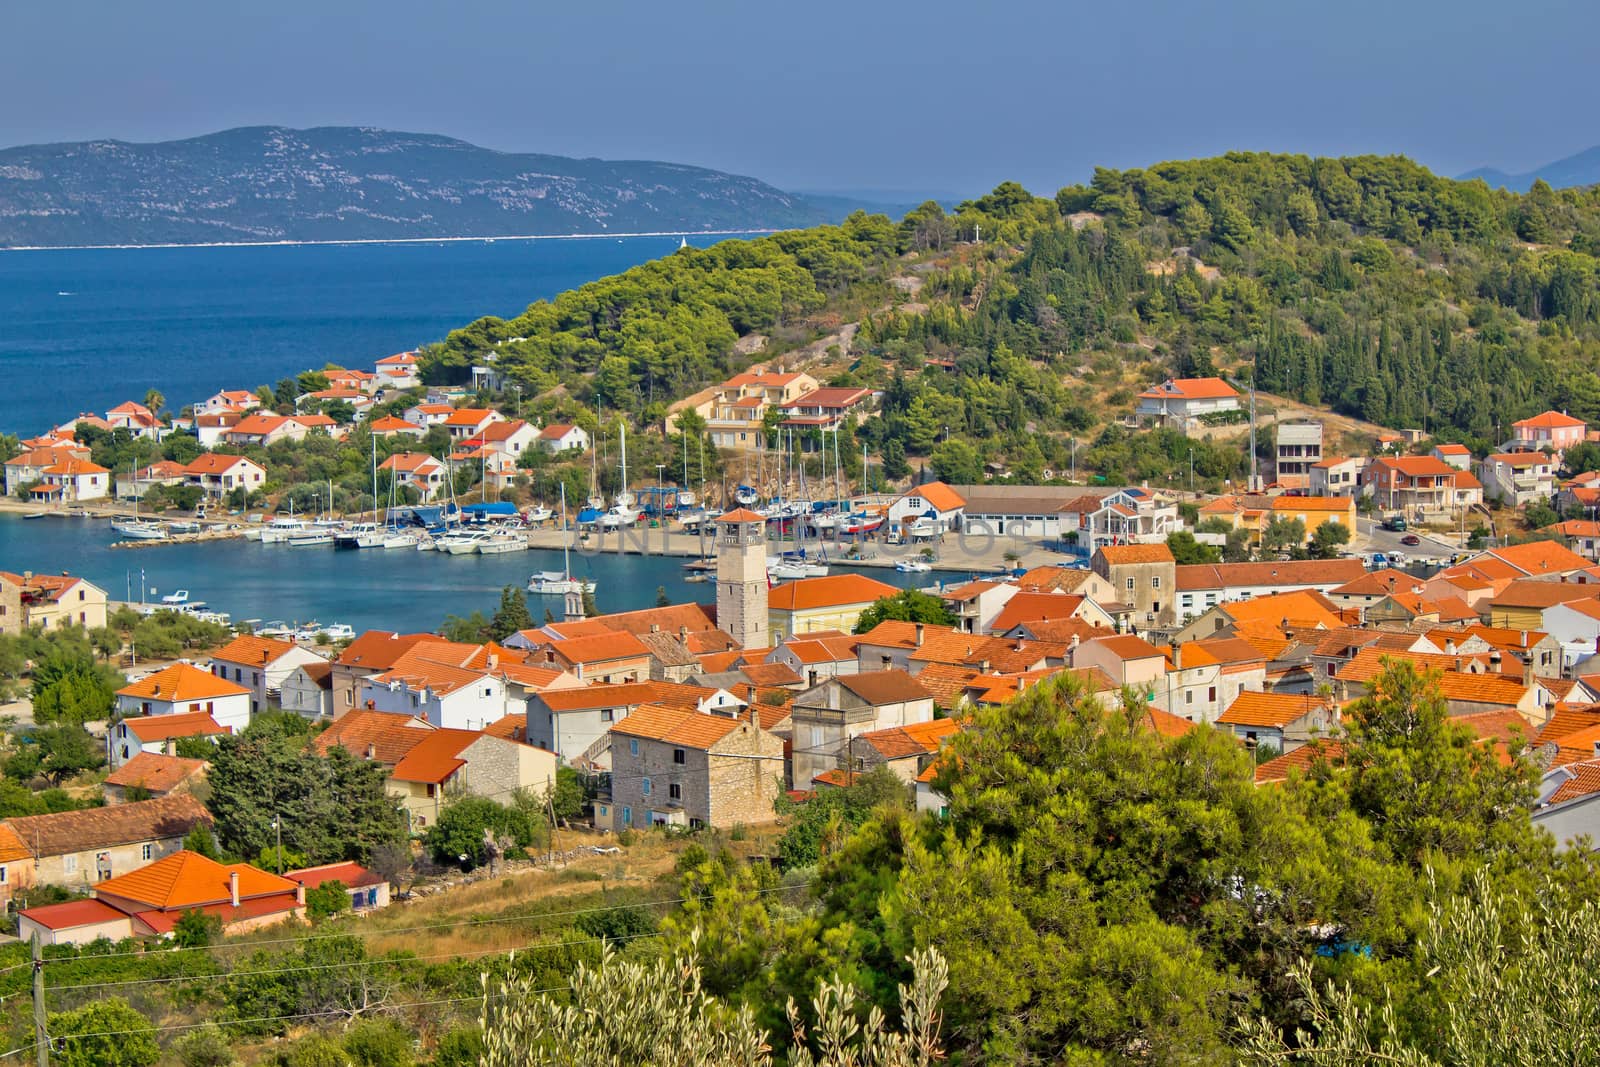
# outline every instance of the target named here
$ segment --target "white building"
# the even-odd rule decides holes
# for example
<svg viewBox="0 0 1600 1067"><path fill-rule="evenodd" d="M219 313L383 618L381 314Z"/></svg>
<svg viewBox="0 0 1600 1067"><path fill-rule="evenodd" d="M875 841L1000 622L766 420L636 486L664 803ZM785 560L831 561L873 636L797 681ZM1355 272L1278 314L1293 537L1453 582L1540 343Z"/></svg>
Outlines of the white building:
<svg viewBox="0 0 1600 1067"><path fill-rule="evenodd" d="M291 673L303 665L326 665L326 660L298 644L250 635L240 635L212 655L209 666L212 675L247 688L250 694L249 710L252 714L273 707L280 706L282 686Z"/></svg>
<svg viewBox="0 0 1600 1067"><path fill-rule="evenodd" d="M190 714L209 715L222 728L236 732L248 725L251 712L250 691L242 685L217 677L189 664L180 662L132 683L117 691L116 715L120 718Z"/></svg>
<svg viewBox="0 0 1600 1067"><path fill-rule="evenodd" d="M1239 410L1240 394L1219 377L1171 379L1139 394L1135 414L1138 418L1160 420L1186 430L1202 416Z"/></svg>
<svg viewBox="0 0 1600 1067"><path fill-rule="evenodd" d="M590 447L590 437L582 427L574 424L559 423L546 426L538 432L538 446L548 452L585 451Z"/></svg>

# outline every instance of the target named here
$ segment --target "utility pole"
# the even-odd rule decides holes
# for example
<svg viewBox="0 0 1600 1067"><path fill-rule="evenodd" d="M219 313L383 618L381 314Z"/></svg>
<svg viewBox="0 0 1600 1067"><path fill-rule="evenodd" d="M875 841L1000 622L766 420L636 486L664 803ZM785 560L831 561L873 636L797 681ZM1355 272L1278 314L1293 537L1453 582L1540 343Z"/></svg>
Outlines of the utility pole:
<svg viewBox="0 0 1600 1067"><path fill-rule="evenodd" d="M31 942L32 960L32 997L36 1060L38 1067L49 1067L49 1040L46 1030L46 1016L41 935L36 931Z"/></svg>

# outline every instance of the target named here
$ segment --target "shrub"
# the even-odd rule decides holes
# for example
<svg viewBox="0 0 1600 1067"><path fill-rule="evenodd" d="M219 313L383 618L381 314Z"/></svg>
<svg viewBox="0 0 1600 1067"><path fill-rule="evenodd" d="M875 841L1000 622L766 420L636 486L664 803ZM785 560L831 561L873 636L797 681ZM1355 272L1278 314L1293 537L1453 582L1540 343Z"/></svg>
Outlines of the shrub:
<svg viewBox="0 0 1600 1067"><path fill-rule="evenodd" d="M395 1021L384 1019L369 1019L355 1025L344 1039L344 1047L356 1067L410 1067L415 1061L411 1035Z"/></svg>
<svg viewBox="0 0 1600 1067"><path fill-rule="evenodd" d="M190 1032L175 1043L175 1050L184 1067L230 1067L236 1060L225 1036L214 1024L208 1024Z"/></svg>
<svg viewBox="0 0 1600 1067"><path fill-rule="evenodd" d="M311 1035L296 1042L279 1053L276 1060L278 1067L351 1067L352 1060L341 1046L328 1038L318 1035Z"/></svg>
<svg viewBox="0 0 1600 1067"><path fill-rule="evenodd" d="M333 916L349 908L351 903L347 888L341 881L331 880L306 891L305 898L308 915L314 921L319 921Z"/></svg>

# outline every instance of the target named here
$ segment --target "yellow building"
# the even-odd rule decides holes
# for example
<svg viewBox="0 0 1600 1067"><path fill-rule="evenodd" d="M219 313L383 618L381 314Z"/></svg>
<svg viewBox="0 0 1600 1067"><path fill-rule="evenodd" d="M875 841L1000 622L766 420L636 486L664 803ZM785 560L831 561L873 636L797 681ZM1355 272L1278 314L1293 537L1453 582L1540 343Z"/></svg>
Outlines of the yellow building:
<svg viewBox="0 0 1600 1067"><path fill-rule="evenodd" d="M768 594L768 637L775 646L791 635L832 630L852 633L862 611L881 598L896 596L900 589L861 575L847 574L795 580L775 587Z"/></svg>
<svg viewBox="0 0 1600 1067"><path fill-rule="evenodd" d="M51 630L71 624L94 629L107 624L107 596L105 591L83 579L64 573L57 575L38 575L28 572L22 574L0 571L0 584L6 587L0 593L0 634L16 634L32 626Z"/></svg>

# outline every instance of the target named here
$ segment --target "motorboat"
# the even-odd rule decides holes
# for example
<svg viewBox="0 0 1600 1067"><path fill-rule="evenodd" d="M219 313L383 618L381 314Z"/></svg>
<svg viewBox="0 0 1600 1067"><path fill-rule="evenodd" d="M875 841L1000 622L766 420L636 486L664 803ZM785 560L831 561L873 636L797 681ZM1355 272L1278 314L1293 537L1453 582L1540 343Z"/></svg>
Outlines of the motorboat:
<svg viewBox="0 0 1600 1067"><path fill-rule="evenodd" d="M909 559L896 562L895 570L902 573L911 572L930 572L933 568L929 562L919 559Z"/></svg>
<svg viewBox="0 0 1600 1067"><path fill-rule="evenodd" d="M696 530L708 520L709 516L707 511L698 508L684 512L679 512L675 517L682 527L686 530Z"/></svg>
<svg viewBox="0 0 1600 1067"><path fill-rule="evenodd" d="M306 532L309 528L309 523L302 519L287 516L274 518L268 525L261 530L260 539L263 544L287 543L292 536Z"/></svg>
<svg viewBox="0 0 1600 1067"><path fill-rule="evenodd" d="M541 504L531 508L523 514L524 521L530 524L547 522L554 517L554 512L549 508Z"/></svg>
<svg viewBox="0 0 1600 1067"><path fill-rule="evenodd" d="M384 549L418 548L422 539L418 532L411 530L390 530L384 534L381 546Z"/></svg>
<svg viewBox="0 0 1600 1067"><path fill-rule="evenodd" d="M160 603L164 606L176 608L190 603L190 592L186 589L179 589L172 593L162 596Z"/></svg>
<svg viewBox="0 0 1600 1067"><path fill-rule="evenodd" d="M769 559L767 567L768 578L774 581L794 580L807 577L804 565Z"/></svg>
<svg viewBox="0 0 1600 1067"><path fill-rule="evenodd" d="M320 635L330 643L354 638L355 634L353 628L345 624L333 624L323 625L313 621L298 628L294 633L294 641L301 643L315 643Z"/></svg>
<svg viewBox="0 0 1600 1067"><path fill-rule="evenodd" d="M169 532L173 534L180 534L195 533L199 532L201 528L198 522L191 520L179 520L172 521L167 524Z"/></svg>
<svg viewBox="0 0 1600 1067"><path fill-rule="evenodd" d="M438 550L454 555L476 554L480 544L490 536L483 532L464 532L446 536L436 539L435 545Z"/></svg>
<svg viewBox="0 0 1600 1067"><path fill-rule="evenodd" d="M347 526L335 533L333 541L335 547L339 549L363 549L384 547L385 533L373 522L358 522Z"/></svg>
<svg viewBox="0 0 1600 1067"><path fill-rule="evenodd" d="M285 543L291 547L307 547L330 546L334 543L335 535L333 528L312 526L305 529L286 538Z"/></svg>
<svg viewBox="0 0 1600 1067"><path fill-rule="evenodd" d="M526 588L528 593L544 596L564 596L570 592L582 593L586 591L592 595L597 585L592 579L571 578L563 572L542 571L532 574Z"/></svg>
<svg viewBox="0 0 1600 1067"><path fill-rule="evenodd" d="M754 487L747 485L740 485L735 490L734 499L740 506L749 507L757 503L760 496Z"/></svg>
<svg viewBox="0 0 1600 1067"><path fill-rule="evenodd" d="M481 554L498 554L525 551L530 547L526 536L514 531L505 530L489 533L481 539L477 545L477 551Z"/></svg>
<svg viewBox="0 0 1600 1067"><path fill-rule="evenodd" d="M693 508L697 503L697 498L695 492L688 490L680 489L676 495L676 507L680 509Z"/></svg>
<svg viewBox="0 0 1600 1067"><path fill-rule="evenodd" d="M145 520L130 519L113 521L110 525L112 530L128 540L155 540L166 539L169 535L165 526Z"/></svg>
<svg viewBox="0 0 1600 1067"><path fill-rule="evenodd" d="M907 529L907 535L912 538L931 539L939 535L940 529L937 523L931 519L923 518L911 524Z"/></svg>

